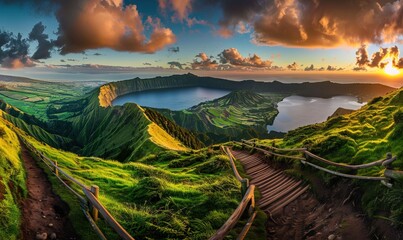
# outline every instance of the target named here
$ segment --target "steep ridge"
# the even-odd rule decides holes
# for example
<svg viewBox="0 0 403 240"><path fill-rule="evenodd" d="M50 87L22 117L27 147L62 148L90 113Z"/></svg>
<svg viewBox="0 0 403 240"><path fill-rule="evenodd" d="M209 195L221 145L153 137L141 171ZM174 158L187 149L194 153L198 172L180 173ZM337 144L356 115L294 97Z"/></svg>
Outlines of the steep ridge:
<svg viewBox="0 0 403 240"><path fill-rule="evenodd" d="M247 90L258 92L266 92L288 94L292 94L304 96L322 97L326 98L339 95L347 95L356 96L365 101L374 97L382 95L393 90L393 88L379 84L339 84L330 82L304 83L293 83L287 84L276 81L272 82L259 82L251 80L240 81L240 82L223 79L208 77L200 77L189 73L182 75L175 75L167 77L159 77L147 79L134 78L134 79L109 83L100 87L99 102L102 107L107 107L112 106L112 101L116 98L123 95L135 92L157 89L188 87L202 87L231 90L232 91L249 89Z"/></svg>
<svg viewBox="0 0 403 240"><path fill-rule="evenodd" d="M78 152L84 155L91 155L123 161L131 161L145 156L150 153L158 152L164 149L179 150L186 150L187 147L164 130L146 116L143 109L136 104L126 104L120 107L106 108L100 107L98 100L99 90L95 90L89 96L88 105L81 114L70 119L72 123L72 131L69 136L77 141L82 148Z"/></svg>

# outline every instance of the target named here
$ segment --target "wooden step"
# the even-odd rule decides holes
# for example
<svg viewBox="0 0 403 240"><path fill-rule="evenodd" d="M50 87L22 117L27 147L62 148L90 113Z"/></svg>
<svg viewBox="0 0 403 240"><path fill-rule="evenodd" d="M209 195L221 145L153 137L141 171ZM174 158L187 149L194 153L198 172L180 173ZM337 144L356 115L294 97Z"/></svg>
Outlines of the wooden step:
<svg viewBox="0 0 403 240"><path fill-rule="evenodd" d="M288 199L280 204L280 205L274 208L271 212L273 215L277 214L280 210L290 203L296 199L306 191L309 189L309 186L305 186L307 187L302 188L298 191L294 192L292 195L288 196Z"/></svg>

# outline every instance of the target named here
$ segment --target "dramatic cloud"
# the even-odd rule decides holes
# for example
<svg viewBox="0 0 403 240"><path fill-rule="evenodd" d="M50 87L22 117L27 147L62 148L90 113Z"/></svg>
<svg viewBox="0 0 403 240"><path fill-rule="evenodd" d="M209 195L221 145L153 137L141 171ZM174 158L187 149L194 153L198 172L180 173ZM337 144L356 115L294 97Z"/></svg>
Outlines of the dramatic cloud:
<svg viewBox="0 0 403 240"><path fill-rule="evenodd" d="M397 46L395 46L388 48L380 48L378 52L373 53L370 61L368 52L365 45L363 46L357 50L356 55L357 55L356 60L357 58L356 65L360 68L364 68L365 70L365 67L378 68L383 69L387 64L392 63L393 66L397 68L403 68L403 58L400 58L400 52Z"/></svg>
<svg viewBox="0 0 403 240"><path fill-rule="evenodd" d="M4 0L0 0L0 3L13 4L28 4L34 6L39 9L43 7L55 13L59 26L57 33L58 37L55 43L60 49L61 54L73 53L77 53L92 49L109 48L118 51L152 53L161 49L168 45L172 44L177 40L171 29L162 27L160 20L149 17L143 22L136 5L130 4L123 4L123 0L45 0L41 1L37 0L18 1ZM47 36L43 34L44 27L42 24L37 26L33 35L37 34L35 40L42 41L46 40L38 49L38 56L46 56L50 43L47 39ZM145 35L146 30L151 33L148 39Z"/></svg>
<svg viewBox="0 0 403 240"><path fill-rule="evenodd" d="M289 70L296 71L298 68L298 64L295 62L293 62L293 63L287 66L288 71Z"/></svg>
<svg viewBox="0 0 403 240"><path fill-rule="evenodd" d="M218 65L217 61L212 59L212 58L207 56L207 54L203 53L198 53L200 54L196 55L194 60L191 64L191 68L193 69L204 70L208 70L217 69Z"/></svg>
<svg viewBox="0 0 403 240"><path fill-rule="evenodd" d="M36 65L28 55L29 44L27 39L23 39L21 33L16 36L12 33L8 32L2 32L0 29L0 61L1 67L6 68L14 68L31 67Z"/></svg>
<svg viewBox="0 0 403 240"><path fill-rule="evenodd" d="M402 22L403 10L403 1L399 0L341 0L335 1L321 0L205 0L195 0L193 4L195 9L201 6L221 9L222 16L219 22L220 28L218 32L225 37L231 36L238 28L242 29L242 25L248 24L253 28L254 42L258 44L304 47L334 47L342 45L358 45L364 43L371 43L396 42L403 34L403 26Z"/></svg>
<svg viewBox="0 0 403 240"><path fill-rule="evenodd" d="M341 45L355 45L363 43L374 43L391 42L396 41L403 32L403 26L401 22L403 11L403 1L397 0L386 0L382 1L372 0L340 0L336 1L320 0L283 0L285 1L274 0L274 4L268 6L259 19L254 23L256 41L263 44L308 47L333 47Z"/></svg>
<svg viewBox="0 0 403 240"><path fill-rule="evenodd" d="M183 67L187 65L185 64L183 64L177 61L171 61L167 63L170 67L171 68L177 68L182 70L185 68Z"/></svg>
<svg viewBox="0 0 403 240"><path fill-rule="evenodd" d="M138 11L136 5L123 5L123 0L106 1L100 0L74 0L70 1L60 1L60 7L56 13L56 16L59 23L59 27L57 43L61 50L61 54L82 52L89 49L109 48L119 51L152 53L161 49L167 45L174 43L176 40L175 36L170 29L162 27L159 19L147 18L146 24L152 27L152 32L148 41L144 33L144 26Z"/></svg>
<svg viewBox="0 0 403 240"><path fill-rule="evenodd" d="M35 53L32 55L32 59L47 59L51 57L51 52L54 47L54 43L47 38L49 38L47 34L44 34L45 29L46 27L41 23L43 22L40 22L35 25L34 26L32 30L29 34L29 40L32 41L37 41L38 43L37 49Z"/></svg>
<svg viewBox="0 0 403 240"><path fill-rule="evenodd" d="M268 60L262 60L258 55L254 54L253 56L249 57L243 57L236 48L230 48L224 50L218 55L219 57L220 63L225 64L229 64L233 66L242 67L243 67L266 68L268 68L267 69L271 67L272 61Z"/></svg>

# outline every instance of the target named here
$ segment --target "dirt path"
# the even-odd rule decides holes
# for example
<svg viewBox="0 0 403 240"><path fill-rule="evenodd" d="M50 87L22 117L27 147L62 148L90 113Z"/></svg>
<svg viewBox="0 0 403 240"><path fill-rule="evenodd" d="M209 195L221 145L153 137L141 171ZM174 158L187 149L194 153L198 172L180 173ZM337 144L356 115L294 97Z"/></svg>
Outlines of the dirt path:
<svg viewBox="0 0 403 240"><path fill-rule="evenodd" d="M23 239L31 240L32 239L66 239L70 240L75 239L79 239L67 217L69 210L68 205L59 198L52 190L51 184L47 178L46 174L37 164L30 154L28 149L21 142L21 153L27 174L27 184L28 194L27 198L23 200L21 205L23 217L22 222L22 233Z"/></svg>

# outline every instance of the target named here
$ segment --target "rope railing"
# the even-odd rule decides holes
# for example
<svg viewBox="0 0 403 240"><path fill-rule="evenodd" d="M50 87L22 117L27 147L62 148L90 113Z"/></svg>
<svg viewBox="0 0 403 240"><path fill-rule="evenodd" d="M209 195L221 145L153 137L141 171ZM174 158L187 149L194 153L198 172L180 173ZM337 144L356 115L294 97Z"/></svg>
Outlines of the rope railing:
<svg viewBox="0 0 403 240"><path fill-rule="evenodd" d="M320 170L337 176L355 179L368 180L377 180L381 182L388 187L393 186L388 182L392 178L403 177L403 171L398 171L390 169L392 162L396 160L396 156L392 157L392 154L388 153L386 158L375 161L369 163L356 165L352 165L343 163L339 163L331 161L316 155L310 152L305 148L284 149L268 146L261 145L251 141L242 140L240 144L244 145L257 150L267 155L271 155L286 158L300 160L302 164L308 165L315 168ZM375 166L383 166L387 168L384 173L384 177L368 176L354 175L342 173L335 171L330 170L326 168L322 167L308 161L309 157L310 158L317 160L328 165L350 169L358 170ZM289 152L293 151L303 153L305 157L292 156L274 153L273 151L278 151L282 151L281 150ZM271 149L272 151L268 150L267 149Z"/></svg>
<svg viewBox="0 0 403 240"><path fill-rule="evenodd" d="M355 179L368 180L375 180L379 181L384 180L388 180L388 178L384 177L378 177L364 176L347 174L341 173L324 168L306 161L300 161L304 164L306 164L315 168L331 174L343 177Z"/></svg>
<svg viewBox="0 0 403 240"><path fill-rule="evenodd" d="M225 238L238 222L242 216L246 214L250 217L240 233L236 239L243 240L247 234L256 216L255 205L255 194L254 196L255 185L249 185L249 179L241 177L236 167L235 158L232 154L228 147L221 146L221 150L227 155L230 160L230 164L234 174L236 178L241 184L241 192L243 197L240 203L229 218L215 234L211 236L209 240L221 240Z"/></svg>
<svg viewBox="0 0 403 240"><path fill-rule="evenodd" d="M369 163L357 165L351 165L343 163L338 163L325 159L314 154L306 150L305 152L304 150L305 155L311 157L317 160L332 166L340 167L357 170L358 169L362 169L374 166L378 166L382 165L383 162L390 159L390 157L388 157L384 159L382 159ZM393 161L396 160L396 157L393 157Z"/></svg>
<svg viewBox="0 0 403 240"><path fill-rule="evenodd" d="M19 137L26 147L40 159L51 171L62 184L79 199L84 214L89 221L94 230L101 240L106 238L95 222L98 220L98 212L103 216L104 220L108 223L110 227L114 229L117 234L124 240L134 240L134 238L122 227L102 204L98 199L99 191L99 187L95 185L89 187L79 181L70 175L58 166L57 161L53 161L46 156L35 148L23 137L20 134ZM80 194L65 182L61 177L61 176L74 183L79 186L82 191L84 196ZM88 209L88 204L92 210L90 215Z"/></svg>

